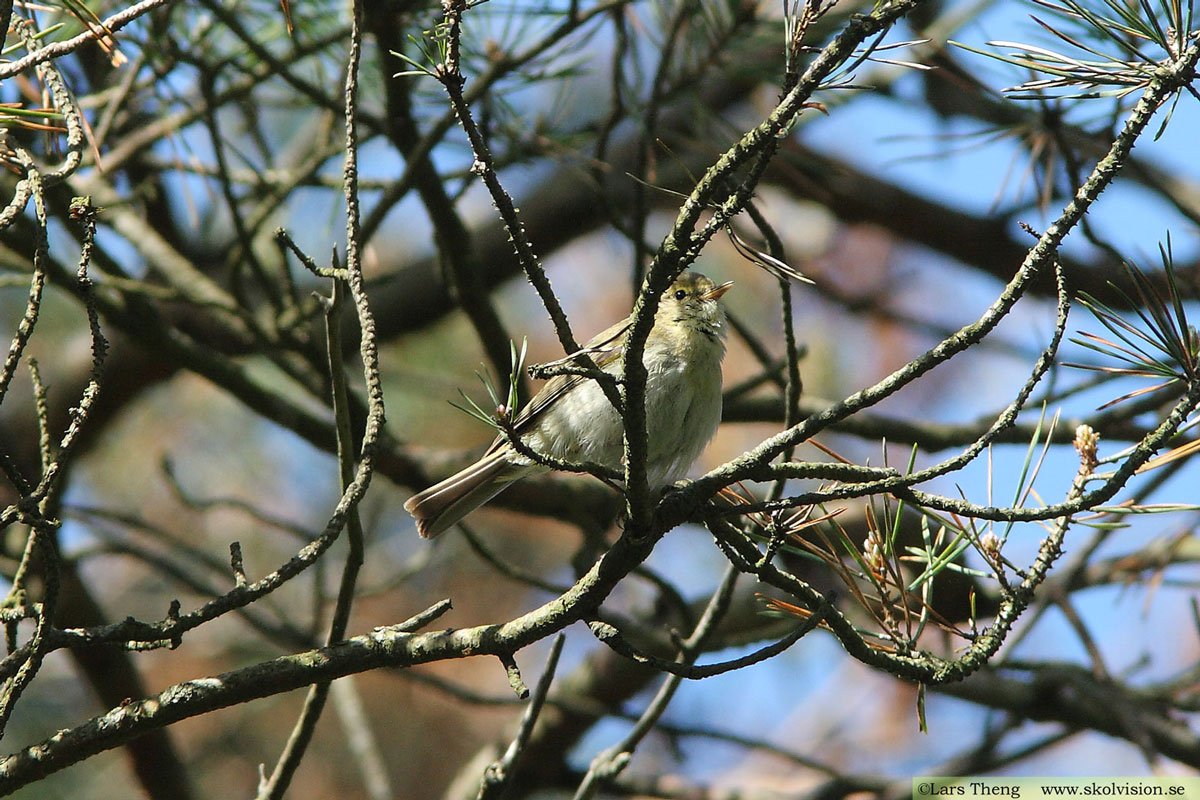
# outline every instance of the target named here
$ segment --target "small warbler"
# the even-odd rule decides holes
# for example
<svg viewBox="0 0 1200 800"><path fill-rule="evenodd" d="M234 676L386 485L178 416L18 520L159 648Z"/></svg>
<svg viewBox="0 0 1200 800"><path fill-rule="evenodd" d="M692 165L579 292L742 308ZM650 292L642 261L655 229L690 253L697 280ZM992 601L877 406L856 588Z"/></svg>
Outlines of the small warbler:
<svg viewBox="0 0 1200 800"><path fill-rule="evenodd" d="M651 488L665 486L683 475L714 435L722 413L721 362L725 353L726 317L718 301L733 283L716 284L701 274L685 270L663 294L644 348L643 362L647 372L645 403L648 443L647 474ZM595 379L563 373L552 378L513 420L512 431L528 449L560 461L591 462L616 470L623 467L623 421ZM548 468L517 452L503 432L477 462L406 501L405 508L415 519L421 537L435 537L501 492L508 484L525 476L547 472ZM604 372L616 375L622 370L625 337L632 323L632 315L593 338L582 348Z"/></svg>

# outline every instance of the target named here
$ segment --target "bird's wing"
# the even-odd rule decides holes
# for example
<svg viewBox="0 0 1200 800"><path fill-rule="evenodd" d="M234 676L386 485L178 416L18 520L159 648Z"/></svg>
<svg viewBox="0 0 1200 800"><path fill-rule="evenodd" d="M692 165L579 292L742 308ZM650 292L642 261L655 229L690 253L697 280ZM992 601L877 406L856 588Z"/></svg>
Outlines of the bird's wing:
<svg viewBox="0 0 1200 800"><path fill-rule="evenodd" d="M513 430L518 434L530 428L545 410L582 381L591 379L581 375L561 374L550 379L546 384L518 414L513 424ZM623 338L631 323L626 319L612 326L591 339L579 350L551 364L572 362L578 355L590 355L601 370L619 359L622 350ZM485 455L492 453L506 442L507 438L502 434L495 439Z"/></svg>

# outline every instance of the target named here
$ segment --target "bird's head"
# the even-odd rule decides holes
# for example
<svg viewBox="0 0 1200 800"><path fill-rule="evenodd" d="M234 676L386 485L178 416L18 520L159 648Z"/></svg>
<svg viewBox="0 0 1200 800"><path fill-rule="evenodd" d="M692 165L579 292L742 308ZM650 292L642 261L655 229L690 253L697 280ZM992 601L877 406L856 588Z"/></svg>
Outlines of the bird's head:
<svg viewBox="0 0 1200 800"><path fill-rule="evenodd" d="M711 339L723 338L726 333L725 315L718 300L734 285L730 282L718 284L702 274L686 270L678 276L662 297L656 318L656 325L666 325L669 331L674 326L682 326L688 330L701 332Z"/></svg>

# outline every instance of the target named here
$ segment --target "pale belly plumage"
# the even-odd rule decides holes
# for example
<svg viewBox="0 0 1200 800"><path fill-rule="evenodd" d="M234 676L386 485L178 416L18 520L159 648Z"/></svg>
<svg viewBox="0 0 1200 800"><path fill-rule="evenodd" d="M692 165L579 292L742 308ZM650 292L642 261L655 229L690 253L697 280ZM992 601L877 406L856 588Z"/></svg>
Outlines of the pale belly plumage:
<svg viewBox="0 0 1200 800"><path fill-rule="evenodd" d="M647 349L644 360L647 368L646 415L648 420L667 421L648 425L648 481L651 486L662 486L681 478L712 438L721 417L721 362L723 342L704 339L685 362L670 348ZM557 459L576 462L594 462L616 470L623 469L623 433L620 417L595 381L584 381L545 412L535 429L524 436L531 447Z"/></svg>

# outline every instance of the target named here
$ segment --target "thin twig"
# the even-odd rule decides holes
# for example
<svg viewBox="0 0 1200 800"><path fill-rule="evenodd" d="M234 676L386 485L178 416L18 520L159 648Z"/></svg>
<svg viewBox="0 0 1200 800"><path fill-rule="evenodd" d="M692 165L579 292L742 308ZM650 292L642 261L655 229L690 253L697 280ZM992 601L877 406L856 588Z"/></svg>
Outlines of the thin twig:
<svg viewBox="0 0 1200 800"><path fill-rule="evenodd" d="M344 492L354 483L355 472L353 435L351 425L340 328L345 289L342 281L334 279L333 294L325 309L328 357L338 445L339 480ZM328 696L330 682L318 682L311 686L301 714L271 775L258 789L258 800L278 800L286 791L312 737ZM351 0L351 45L345 90L346 104L347 147L345 177L350 233L352 237L357 233L354 215L357 201L356 169L357 139L355 134L360 53L362 12L360 0ZM357 505L348 508L346 519L348 550L327 640L330 645L343 639L348 625L359 571L364 561L364 538ZM350 263L349 252L347 270L352 276L361 266ZM352 238L347 251L357 241Z"/></svg>
<svg viewBox="0 0 1200 800"><path fill-rule="evenodd" d="M0 66L0 81L4 80L18 74L28 68L62 56L72 52L87 42L104 37L122 28L155 8L172 2L175 0L144 0L108 17L99 24L68 40L50 44L20 59Z"/></svg>
<svg viewBox="0 0 1200 800"><path fill-rule="evenodd" d="M558 633L553 640L544 670L529 699L528 705L523 715L516 735L500 759L489 765L485 771L478 794L478 800L501 797L505 795L521 755L529 741L549 691L554 676L565 639L564 634Z"/></svg>
<svg viewBox="0 0 1200 800"><path fill-rule="evenodd" d="M682 679L679 675L673 673L666 676L658 691L633 728L622 741L598 754L594 759L574 795L574 800L588 800L600 789L602 784L614 778L627 766L636 747L655 726L673 697ZM739 573L734 566L730 564L689 638L680 643L678 661L689 666L703 649L704 644L727 611Z"/></svg>

